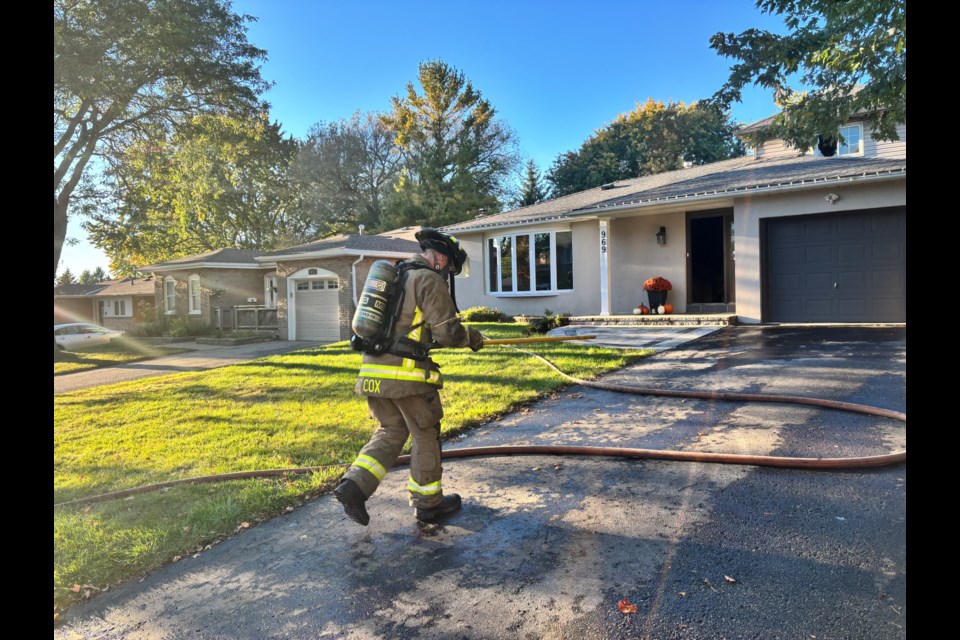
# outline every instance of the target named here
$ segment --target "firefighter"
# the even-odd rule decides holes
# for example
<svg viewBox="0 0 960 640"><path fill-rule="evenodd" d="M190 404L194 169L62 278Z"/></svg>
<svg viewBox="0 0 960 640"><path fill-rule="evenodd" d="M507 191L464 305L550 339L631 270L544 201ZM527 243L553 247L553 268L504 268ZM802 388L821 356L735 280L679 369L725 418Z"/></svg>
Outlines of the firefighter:
<svg viewBox="0 0 960 640"><path fill-rule="evenodd" d="M441 485L440 421L444 413L438 391L444 385L439 368L428 356L415 357L395 347L393 351L376 355L365 352L354 392L367 397L369 413L380 425L335 488L334 493L348 517L362 525L368 525L369 517L365 505L399 455L408 437L412 438L409 485L409 500L417 520L429 523L461 508L461 497L454 493L444 495ZM403 296L393 332L424 354L434 342L445 347L468 347L477 352L483 345L483 337L479 331L463 326L457 315L453 278L462 272L469 273L468 256L454 236L429 228L423 228L415 234L422 251L397 267L405 276L402 288Z"/></svg>

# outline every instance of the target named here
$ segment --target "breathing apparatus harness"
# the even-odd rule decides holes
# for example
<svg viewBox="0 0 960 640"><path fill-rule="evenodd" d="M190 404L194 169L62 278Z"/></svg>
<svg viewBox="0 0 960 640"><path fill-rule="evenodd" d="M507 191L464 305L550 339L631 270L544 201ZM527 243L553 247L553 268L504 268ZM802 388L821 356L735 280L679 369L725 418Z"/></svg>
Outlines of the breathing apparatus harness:
<svg viewBox="0 0 960 640"><path fill-rule="evenodd" d="M352 324L353 334L350 340L353 349L372 355L390 354L422 361L429 358L429 349L434 345L421 343L406 336L426 323L420 322L401 332L394 331L403 307L406 280L409 270L431 268L421 262L400 260L393 264L386 260L379 260L373 264L365 284ZM454 279L462 270L467 260L467 255L456 238L430 228L422 228L415 236L424 250L433 249L448 256L447 276L455 310L459 313L456 301Z"/></svg>

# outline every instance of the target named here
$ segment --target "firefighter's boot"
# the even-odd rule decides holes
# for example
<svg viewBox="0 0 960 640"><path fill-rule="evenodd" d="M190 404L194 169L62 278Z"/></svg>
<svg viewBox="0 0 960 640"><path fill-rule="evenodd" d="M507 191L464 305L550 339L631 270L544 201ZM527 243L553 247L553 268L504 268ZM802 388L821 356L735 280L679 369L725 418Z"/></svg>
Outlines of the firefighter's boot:
<svg viewBox="0 0 960 640"><path fill-rule="evenodd" d="M352 481L348 479L343 479L334 490L334 494L337 500L343 504L344 511L349 518L362 525L366 526L369 522L369 516L365 507L366 498L360 488Z"/></svg>
<svg viewBox="0 0 960 640"><path fill-rule="evenodd" d="M442 516L455 512L461 508L461 497L457 494L451 494L443 497L442 501L438 505L428 508L415 508L415 518L422 522L432 522Z"/></svg>

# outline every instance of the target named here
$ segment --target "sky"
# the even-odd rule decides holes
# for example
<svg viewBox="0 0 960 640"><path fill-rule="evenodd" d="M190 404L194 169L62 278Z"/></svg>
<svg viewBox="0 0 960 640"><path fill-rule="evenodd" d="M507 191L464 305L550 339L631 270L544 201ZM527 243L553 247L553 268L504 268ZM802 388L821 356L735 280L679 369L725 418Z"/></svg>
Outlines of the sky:
<svg viewBox="0 0 960 640"><path fill-rule="evenodd" d="M440 59L462 71L515 134L523 160L533 159L544 175L558 155L576 149L597 130L649 98L666 102L690 102L709 97L723 84L734 61L719 56L708 44L714 32L739 33L751 27L784 32L782 18L761 13L752 0L487 0L480 2L417 0L233 0L234 12L258 18L248 25L247 39L268 54L260 74L273 85L264 97L271 105L271 116L290 135L303 138L314 124L349 118L355 112L389 112L392 96L403 95L409 82L415 82L419 62ZM68 267L76 277L84 270L109 269L107 256L89 243L76 216L70 220L66 236L78 242L63 248L59 272ZM750 87L730 112L736 122L750 123L776 113L771 92Z"/></svg>

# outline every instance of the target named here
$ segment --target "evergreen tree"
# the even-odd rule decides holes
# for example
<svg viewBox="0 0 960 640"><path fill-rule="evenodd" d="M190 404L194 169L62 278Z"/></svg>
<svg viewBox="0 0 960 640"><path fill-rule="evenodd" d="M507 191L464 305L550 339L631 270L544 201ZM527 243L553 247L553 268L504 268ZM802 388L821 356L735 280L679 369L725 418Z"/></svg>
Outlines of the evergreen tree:
<svg viewBox="0 0 960 640"><path fill-rule="evenodd" d="M546 200L547 194L540 171L533 159L529 159L526 163L519 196L513 204L518 207L528 206Z"/></svg>
<svg viewBox="0 0 960 640"><path fill-rule="evenodd" d="M72 274L71 270L67 267L60 274L55 281L55 286L60 286L68 284L75 284L77 281L76 277Z"/></svg>
<svg viewBox="0 0 960 640"><path fill-rule="evenodd" d="M506 191L505 181L518 161L513 133L497 119L495 110L461 71L442 61L434 60L420 63L418 78L422 93L410 81L405 95L392 97L393 112L382 117L403 154L404 165L393 195L387 205L387 226L423 225L440 226L470 218L479 210L498 211Z"/></svg>

